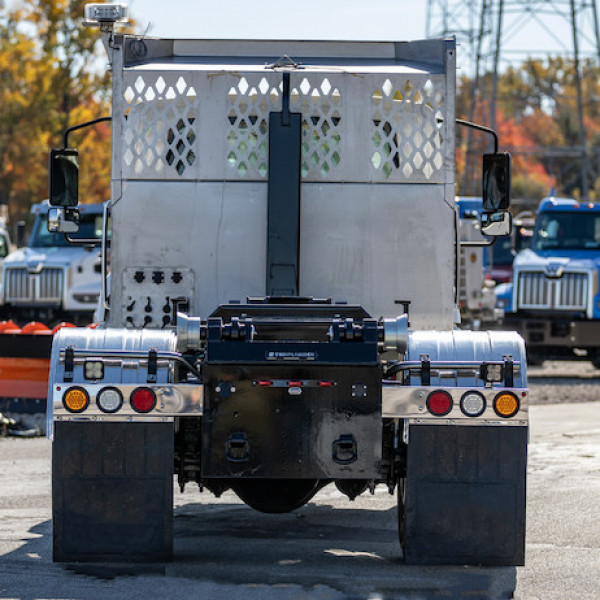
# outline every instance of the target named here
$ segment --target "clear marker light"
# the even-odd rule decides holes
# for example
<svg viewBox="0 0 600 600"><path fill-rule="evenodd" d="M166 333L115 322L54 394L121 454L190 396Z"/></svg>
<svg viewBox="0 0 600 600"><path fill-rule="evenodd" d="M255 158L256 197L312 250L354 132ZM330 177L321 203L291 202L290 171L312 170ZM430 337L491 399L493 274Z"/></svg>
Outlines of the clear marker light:
<svg viewBox="0 0 600 600"><path fill-rule="evenodd" d="M96 401L99 408L106 413L113 413L118 411L122 407L123 401L123 397L120 391L116 388L109 387L111 388L104 388L98 393Z"/></svg>
<svg viewBox="0 0 600 600"><path fill-rule="evenodd" d="M466 416L473 417L479 416L485 411L486 405L485 397L477 391L472 391L464 394L461 399L460 404L461 410Z"/></svg>

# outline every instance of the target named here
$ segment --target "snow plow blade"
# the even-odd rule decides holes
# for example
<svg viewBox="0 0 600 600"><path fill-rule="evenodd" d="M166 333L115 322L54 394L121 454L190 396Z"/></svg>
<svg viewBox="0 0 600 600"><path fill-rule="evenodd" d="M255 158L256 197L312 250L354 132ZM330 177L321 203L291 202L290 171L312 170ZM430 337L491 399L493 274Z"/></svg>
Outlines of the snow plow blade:
<svg viewBox="0 0 600 600"><path fill-rule="evenodd" d="M0 415L16 423L9 427L8 433L17 435L21 431L43 434L45 430L45 419L50 357L53 334L61 326L51 329L40 323L32 322L21 328L11 321L0 323Z"/></svg>

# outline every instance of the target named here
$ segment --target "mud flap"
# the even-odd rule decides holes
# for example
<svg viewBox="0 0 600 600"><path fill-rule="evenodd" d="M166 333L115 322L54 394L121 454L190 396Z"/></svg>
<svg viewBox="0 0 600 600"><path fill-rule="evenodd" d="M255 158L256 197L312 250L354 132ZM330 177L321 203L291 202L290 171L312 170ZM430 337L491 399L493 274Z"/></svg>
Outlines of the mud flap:
<svg viewBox="0 0 600 600"><path fill-rule="evenodd" d="M56 422L52 454L53 548L53 561L60 562L159 562L172 560L173 532L173 423L124 423Z"/></svg>
<svg viewBox="0 0 600 600"><path fill-rule="evenodd" d="M527 440L527 426L463 426L411 425L408 448L405 511L405 560L407 564L515 566L524 564L525 536L525 495Z"/></svg>

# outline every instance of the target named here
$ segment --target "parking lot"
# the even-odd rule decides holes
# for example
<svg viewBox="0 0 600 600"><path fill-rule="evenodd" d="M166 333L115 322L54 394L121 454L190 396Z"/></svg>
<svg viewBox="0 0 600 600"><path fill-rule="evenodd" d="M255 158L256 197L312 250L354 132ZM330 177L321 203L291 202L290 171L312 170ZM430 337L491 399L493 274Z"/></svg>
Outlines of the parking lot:
<svg viewBox="0 0 600 600"><path fill-rule="evenodd" d="M517 568L419 567L402 565L396 530L396 500L381 486L373 497L365 493L352 504L332 486L325 487L306 507L286 515L263 515L245 506L229 491L219 499L188 484L184 494L175 491L175 559L173 563L132 567L121 565L59 565L51 561L50 441L43 438L0 438L0 598L36 599L41 598L195 598L294 599L313 598L321 600L339 599L518 598L522 600L591 599L600 597L600 521L597 516L600 500L600 403L591 396L584 402L572 402L576 382L554 382L555 389L570 400L558 403L535 402L536 391L550 384L557 371L548 364L549 372L532 373L531 435L529 457L526 566ZM592 372L583 385L599 385Z"/></svg>

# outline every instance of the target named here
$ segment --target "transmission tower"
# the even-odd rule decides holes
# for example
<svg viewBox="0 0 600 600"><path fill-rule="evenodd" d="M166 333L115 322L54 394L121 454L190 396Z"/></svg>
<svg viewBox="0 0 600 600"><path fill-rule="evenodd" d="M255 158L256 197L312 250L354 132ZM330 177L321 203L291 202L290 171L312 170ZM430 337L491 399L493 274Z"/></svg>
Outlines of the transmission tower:
<svg viewBox="0 0 600 600"><path fill-rule="evenodd" d="M572 58L574 63L579 131L579 146L577 150L581 159L581 191L584 198L588 196L588 156L583 119L583 102L580 69L579 63L582 57L594 57L600 64L600 39L598 13L595 0L427 0L426 37L456 35L459 52L459 67L472 78L471 98L469 119L472 118L478 102L480 77L484 74L492 74L489 124L494 129L496 125L497 76L504 68L512 63L530 58L545 58L551 55L564 55ZM463 189L468 189L472 176L472 138L469 131L467 143L467 159ZM560 31L570 31L570 36L560 36Z"/></svg>

